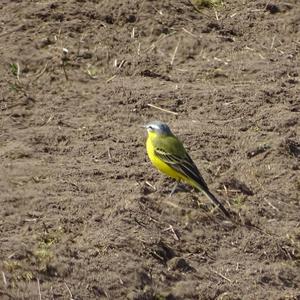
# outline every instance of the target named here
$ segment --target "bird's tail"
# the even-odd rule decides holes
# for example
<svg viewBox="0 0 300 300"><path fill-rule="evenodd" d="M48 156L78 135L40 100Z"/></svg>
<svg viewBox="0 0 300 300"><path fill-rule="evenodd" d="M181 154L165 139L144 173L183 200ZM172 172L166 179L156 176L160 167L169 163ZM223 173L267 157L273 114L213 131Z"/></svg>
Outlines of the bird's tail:
<svg viewBox="0 0 300 300"><path fill-rule="evenodd" d="M204 193L207 198L222 211L225 216L230 219L231 217L230 213L225 208L221 202L207 189L202 189L201 187L197 186L198 189L203 193Z"/></svg>

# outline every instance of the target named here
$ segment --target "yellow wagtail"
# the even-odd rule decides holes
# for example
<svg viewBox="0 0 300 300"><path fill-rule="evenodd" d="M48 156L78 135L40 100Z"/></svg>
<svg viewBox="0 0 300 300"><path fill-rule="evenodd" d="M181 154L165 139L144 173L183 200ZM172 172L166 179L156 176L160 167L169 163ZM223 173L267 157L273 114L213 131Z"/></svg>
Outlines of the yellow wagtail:
<svg viewBox="0 0 300 300"><path fill-rule="evenodd" d="M208 187L198 169L180 141L171 131L167 124L159 121L155 121L144 126L147 130L148 134L146 145L148 155L153 165L161 172L173 178L178 182L182 181L190 185L205 194L208 199L213 203L230 219L230 214L215 196L210 192Z"/></svg>

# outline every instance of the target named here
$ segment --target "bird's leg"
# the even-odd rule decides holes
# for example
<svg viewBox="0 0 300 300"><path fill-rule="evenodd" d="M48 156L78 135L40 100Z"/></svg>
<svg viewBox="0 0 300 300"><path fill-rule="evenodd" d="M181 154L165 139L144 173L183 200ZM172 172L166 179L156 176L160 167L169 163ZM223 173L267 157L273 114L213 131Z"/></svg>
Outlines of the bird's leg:
<svg viewBox="0 0 300 300"><path fill-rule="evenodd" d="M180 182L176 181L169 195L170 198L175 192L179 184L179 183Z"/></svg>

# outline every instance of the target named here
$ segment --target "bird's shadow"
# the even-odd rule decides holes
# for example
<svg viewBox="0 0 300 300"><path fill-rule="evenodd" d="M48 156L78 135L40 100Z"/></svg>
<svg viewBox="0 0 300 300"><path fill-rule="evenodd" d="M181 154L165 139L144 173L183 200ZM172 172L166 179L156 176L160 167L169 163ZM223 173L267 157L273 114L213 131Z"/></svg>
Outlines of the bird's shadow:
<svg viewBox="0 0 300 300"><path fill-rule="evenodd" d="M179 193L190 193L194 191L194 188L191 187L183 183L177 183L177 185L175 189L174 188L176 184L176 182L167 180L169 181L167 183L163 185L164 188L160 191L163 195L167 195L171 196L176 194Z"/></svg>

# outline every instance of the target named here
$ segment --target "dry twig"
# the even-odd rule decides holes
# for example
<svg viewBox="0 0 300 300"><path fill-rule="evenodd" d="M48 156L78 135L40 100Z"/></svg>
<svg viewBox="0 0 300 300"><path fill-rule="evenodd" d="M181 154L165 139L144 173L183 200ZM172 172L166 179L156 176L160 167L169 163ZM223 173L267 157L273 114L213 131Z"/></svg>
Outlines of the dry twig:
<svg viewBox="0 0 300 300"><path fill-rule="evenodd" d="M232 283L232 280L220 273L216 271L211 268L210 267L211 273L212 271L215 275L216 274L230 283Z"/></svg>
<svg viewBox="0 0 300 300"><path fill-rule="evenodd" d="M171 233L172 233L175 240L178 241L179 241L179 237L175 231L172 225L168 225L170 226L162 231L162 232L171 231Z"/></svg>

